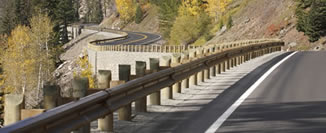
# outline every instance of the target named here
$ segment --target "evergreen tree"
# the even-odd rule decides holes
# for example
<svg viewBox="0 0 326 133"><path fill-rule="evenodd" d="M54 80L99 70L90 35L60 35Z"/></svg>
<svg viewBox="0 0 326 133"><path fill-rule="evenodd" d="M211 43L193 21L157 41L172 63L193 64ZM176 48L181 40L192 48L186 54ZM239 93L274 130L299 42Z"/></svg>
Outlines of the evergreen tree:
<svg viewBox="0 0 326 133"><path fill-rule="evenodd" d="M101 2L100 0L95 0L91 1L87 1L87 8L88 10L86 14L86 22L91 23L100 23L103 19L103 14Z"/></svg>
<svg viewBox="0 0 326 133"><path fill-rule="evenodd" d="M135 21L137 24L141 23L143 16L143 12L139 4L137 6L135 17Z"/></svg>
<svg viewBox="0 0 326 133"><path fill-rule="evenodd" d="M227 24L226 22L227 29L229 29L233 26L233 22L232 17L230 14L227 19Z"/></svg>
<svg viewBox="0 0 326 133"><path fill-rule="evenodd" d="M29 25L29 19L32 15L31 8L32 7L31 2L30 0L15 0L15 11L16 21L18 24L25 25Z"/></svg>
<svg viewBox="0 0 326 133"><path fill-rule="evenodd" d="M9 0L4 0L3 3L4 6L2 12L3 10L2 14L3 13L1 17L1 23L0 21L1 26L0 24L1 32L2 34L6 34L9 35L13 29L14 29L17 24L15 21L16 20L15 9L15 1Z"/></svg>
<svg viewBox="0 0 326 133"><path fill-rule="evenodd" d="M72 0L59 0L54 11L54 23L55 21L54 31L56 32L55 39L59 44L64 44L68 42L69 41L68 37L68 33L67 29L68 25L72 23L74 19L74 12Z"/></svg>
<svg viewBox="0 0 326 133"><path fill-rule="evenodd" d="M299 0L298 3L296 11L296 15L298 19L297 30L303 32L308 36L310 41L313 42L317 41L322 37L326 35L326 0Z"/></svg>
<svg viewBox="0 0 326 133"><path fill-rule="evenodd" d="M163 37L168 38L169 38L171 30L172 27L178 14L178 9L181 3L180 0L165 0L163 1L155 1L155 3L159 6L159 10L158 12L160 32L162 33Z"/></svg>

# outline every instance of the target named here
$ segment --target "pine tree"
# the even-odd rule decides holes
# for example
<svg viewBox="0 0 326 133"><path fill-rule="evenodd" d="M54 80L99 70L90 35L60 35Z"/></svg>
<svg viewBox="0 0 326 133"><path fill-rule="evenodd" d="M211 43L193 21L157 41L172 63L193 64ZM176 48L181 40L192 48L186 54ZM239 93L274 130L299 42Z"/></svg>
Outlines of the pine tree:
<svg viewBox="0 0 326 133"><path fill-rule="evenodd" d="M68 42L69 41L68 37L68 33L67 29L68 25L74 22L74 10L72 7L73 5L72 0L59 0L54 11L54 15L55 25L54 30L56 33L55 37L57 42L60 44L64 44Z"/></svg>
<svg viewBox="0 0 326 133"><path fill-rule="evenodd" d="M3 3L5 5L7 5L3 7L3 12L1 13L3 13L0 20L1 20L0 25L1 30L0 34L1 33L9 35L13 29L14 29L17 24L15 20L16 20L15 7L15 1L9 0L4 0Z"/></svg>
<svg viewBox="0 0 326 133"><path fill-rule="evenodd" d="M135 17L135 21L137 24L141 23L143 16L143 12L139 4L137 6Z"/></svg>
<svg viewBox="0 0 326 133"><path fill-rule="evenodd" d="M227 18L227 24L226 22L227 29L231 29L232 25L233 27L233 23L232 16L230 14Z"/></svg>
<svg viewBox="0 0 326 133"><path fill-rule="evenodd" d="M29 19L32 15L32 11L31 6L32 8L31 1L29 0L15 0L15 7L16 21L18 24L25 25L29 25Z"/></svg>
<svg viewBox="0 0 326 133"><path fill-rule="evenodd" d="M172 29L173 23L174 23L176 18L178 14L178 11L179 5L182 3L178 0L163 0L165 1L161 1L161 3L158 3L159 9L158 14L159 12L158 18L159 16L159 23L160 31L163 35L163 37L168 38L170 37L171 27Z"/></svg>
<svg viewBox="0 0 326 133"><path fill-rule="evenodd" d="M86 22L96 23L100 23L103 19L103 14L101 1L99 0L95 0L91 1L87 1L87 6L88 12L86 14Z"/></svg>
<svg viewBox="0 0 326 133"><path fill-rule="evenodd" d="M303 32L309 37L309 41L313 42L317 41L322 37L326 35L326 1L324 0L309 0L311 1L303 0L299 0L298 3L296 11L296 15L298 19L297 30Z"/></svg>

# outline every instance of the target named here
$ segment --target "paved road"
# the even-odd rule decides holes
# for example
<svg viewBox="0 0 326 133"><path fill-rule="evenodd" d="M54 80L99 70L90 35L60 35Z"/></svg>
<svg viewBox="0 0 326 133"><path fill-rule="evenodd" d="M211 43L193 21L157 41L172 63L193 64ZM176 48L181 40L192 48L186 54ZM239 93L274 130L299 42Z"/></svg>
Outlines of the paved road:
<svg viewBox="0 0 326 133"><path fill-rule="evenodd" d="M150 116L141 114L134 118L134 122L138 124L134 124L132 132L141 133L168 133L172 132L177 133L201 133L206 131L227 108L231 105L263 74L272 66L289 54L289 53L276 52L272 54L266 55L249 61L224 73L220 74L205 82L200 84L200 85L185 89L181 95L178 95L167 103L161 103L163 104L162 108L155 107L153 111L149 105ZM143 122L153 116L155 117L147 122ZM130 128L129 124L128 128Z"/></svg>
<svg viewBox="0 0 326 133"><path fill-rule="evenodd" d="M326 133L326 76L326 52L299 52L281 65L265 80L230 117L222 126L218 131L218 133L286 133Z"/></svg>
<svg viewBox="0 0 326 133"><path fill-rule="evenodd" d="M231 115L216 132L221 133L300 133L326 133L326 89L326 52L299 52L287 60L271 73L241 105ZM211 101L195 112L187 111L172 113L169 115L164 116L166 119L155 124L150 128L143 127L133 132L160 132L164 133L168 132L179 133L203 133L251 86L267 71L278 62L291 53L285 53L262 65L257 68L224 91ZM199 105L186 104L189 106L197 106Z"/></svg>
<svg viewBox="0 0 326 133"><path fill-rule="evenodd" d="M128 34L127 38L122 40L112 41L114 42L109 42L101 44L99 45L144 45L152 43L157 41L161 39L161 36L159 35L149 33L135 32L127 32Z"/></svg>

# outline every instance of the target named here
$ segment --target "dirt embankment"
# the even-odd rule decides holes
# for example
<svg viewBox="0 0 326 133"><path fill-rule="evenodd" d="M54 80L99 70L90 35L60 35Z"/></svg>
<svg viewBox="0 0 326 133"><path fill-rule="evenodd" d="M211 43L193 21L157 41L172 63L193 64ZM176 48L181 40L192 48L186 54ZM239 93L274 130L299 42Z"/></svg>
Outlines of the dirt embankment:
<svg viewBox="0 0 326 133"><path fill-rule="evenodd" d="M210 42L227 42L231 41L248 39L271 38L279 38L285 41L288 49L290 47L299 49L304 50L311 48L320 47L324 47L326 38L323 38L319 41L314 43L310 43L307 38L303 33L296 30L296 20L295 13L296 5L295 1L291 0L249 0L246 6L238 11L233 17L234 26L223 34L215 37ZM235 0L236 4L241 4L240 0Z"/></svg>

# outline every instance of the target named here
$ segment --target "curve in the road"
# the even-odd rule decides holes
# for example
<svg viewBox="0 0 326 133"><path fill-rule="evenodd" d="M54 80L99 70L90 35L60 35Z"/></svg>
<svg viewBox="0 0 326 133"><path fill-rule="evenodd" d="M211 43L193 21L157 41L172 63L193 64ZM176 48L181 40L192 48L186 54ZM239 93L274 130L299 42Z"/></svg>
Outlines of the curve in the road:
<svg viewBox="0 0 326 133"><path fill-rule="evenodd" d="M144 45L152 43L157 41L161 39L161 36L156 34L147 33L137 32L126 32L128 33L128 37L127 35L126 39L123 39L110 42L103 43L101 44L96 44L99 45Z"/></svg>

